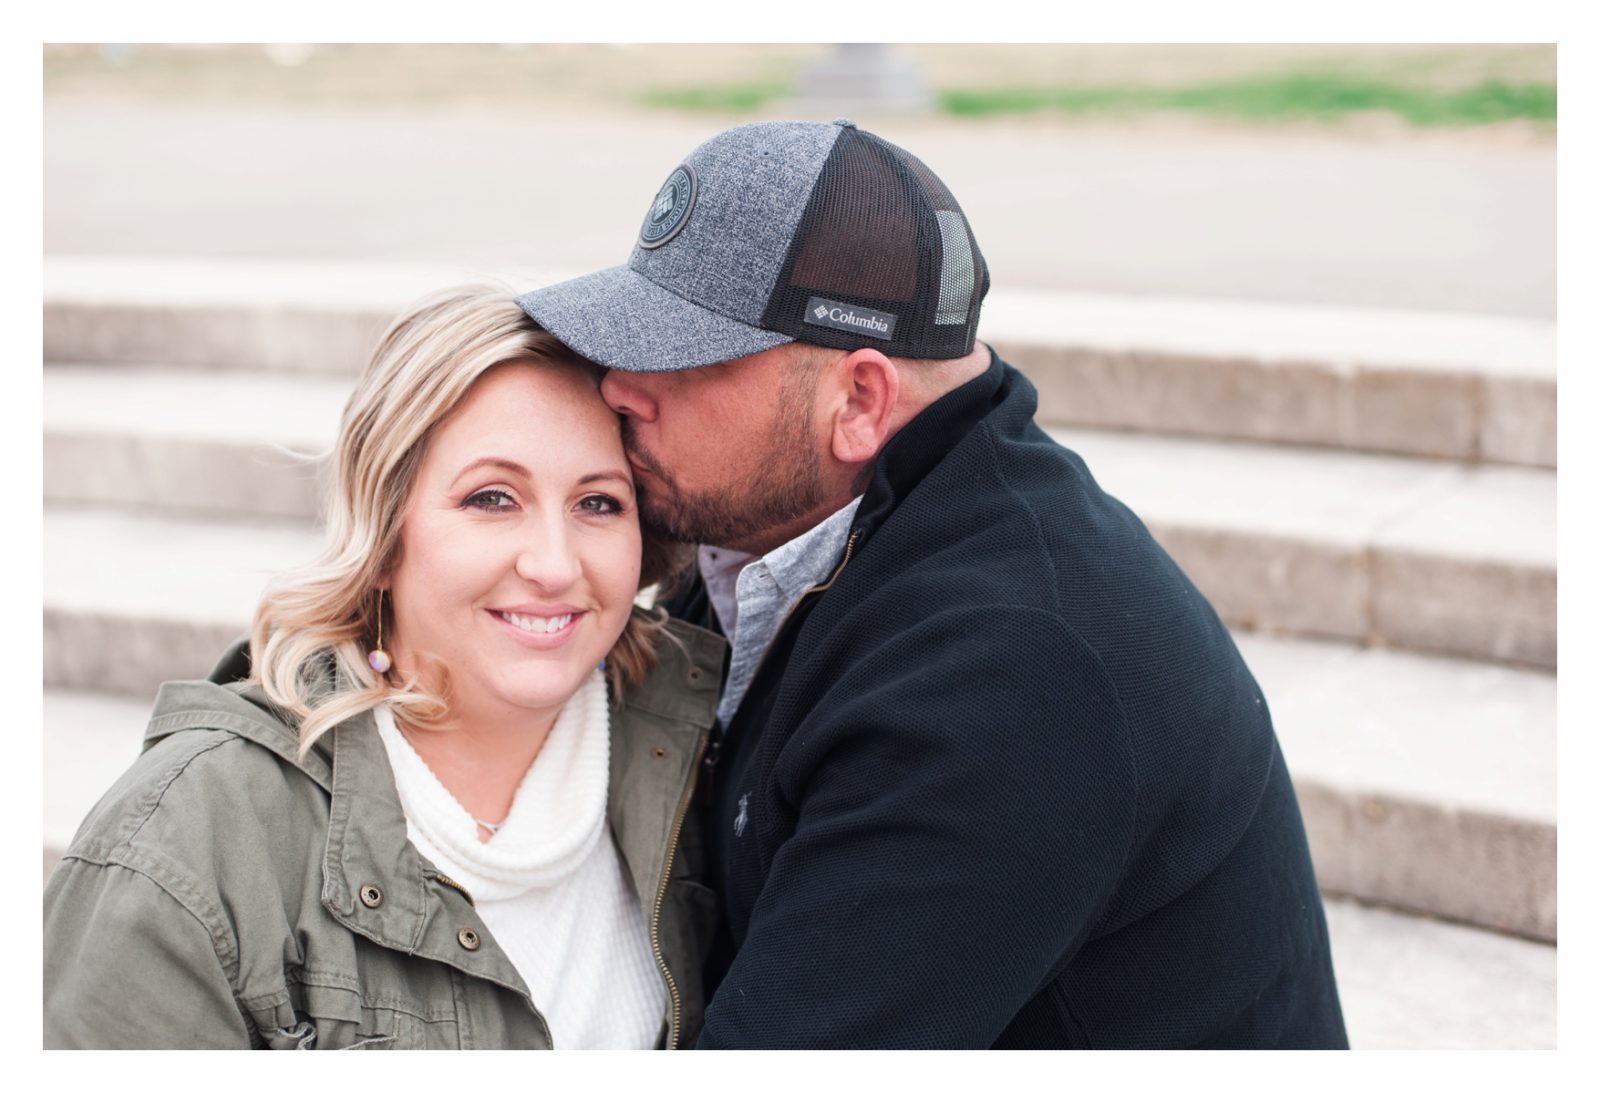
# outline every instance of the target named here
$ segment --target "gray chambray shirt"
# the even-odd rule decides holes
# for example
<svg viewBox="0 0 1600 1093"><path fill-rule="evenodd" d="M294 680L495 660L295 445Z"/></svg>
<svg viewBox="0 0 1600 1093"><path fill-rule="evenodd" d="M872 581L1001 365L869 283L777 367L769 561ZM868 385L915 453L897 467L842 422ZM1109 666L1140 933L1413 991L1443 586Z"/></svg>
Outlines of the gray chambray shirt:
<svg viewBox="0 0 1600 1093"><path fill-rule="evenodd" d="M859 501L859 497L808 531L760 557L728 549L701 545L697 556L709 596L732 650L728 677L717 711L717 719L723 726L730 723L764 653L788 613L807 590L831 575L842 553Z"/></svg>

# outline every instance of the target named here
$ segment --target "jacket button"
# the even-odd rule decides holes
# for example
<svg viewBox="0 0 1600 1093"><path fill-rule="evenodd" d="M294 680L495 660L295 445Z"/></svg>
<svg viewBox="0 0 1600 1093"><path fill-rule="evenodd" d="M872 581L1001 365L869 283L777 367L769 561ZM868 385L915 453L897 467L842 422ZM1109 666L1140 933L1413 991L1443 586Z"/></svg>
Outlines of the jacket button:
<svg viewBox="0 0 1600 1093"><path fill-rule="evenodd" d="M359 893L362 903L369 908L376 908L383 903L383 894L380 888L371 884L362 885Z"/></svg>
<svg viewBox="0 0 1600 1093"><path fill-rule="evenodd" d="M469 927L464 927L458 930L458 941L463 948L469 951L475 951L480 948L481 940L476 931Z"/></svg>

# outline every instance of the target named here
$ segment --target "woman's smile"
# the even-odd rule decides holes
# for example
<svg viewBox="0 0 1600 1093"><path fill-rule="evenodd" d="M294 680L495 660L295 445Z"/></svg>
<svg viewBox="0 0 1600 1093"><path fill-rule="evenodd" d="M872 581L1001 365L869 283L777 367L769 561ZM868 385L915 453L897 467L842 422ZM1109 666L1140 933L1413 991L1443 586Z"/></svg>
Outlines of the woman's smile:
<svg viewBox="0 0 1600 1093"><path fill-rule="evenodd" d="M510 637L531 648L538 649L556 648L569 640L588 613L570 608L559 614L542 613L489 609L488 613L501 624L509 629Z"/></svg>

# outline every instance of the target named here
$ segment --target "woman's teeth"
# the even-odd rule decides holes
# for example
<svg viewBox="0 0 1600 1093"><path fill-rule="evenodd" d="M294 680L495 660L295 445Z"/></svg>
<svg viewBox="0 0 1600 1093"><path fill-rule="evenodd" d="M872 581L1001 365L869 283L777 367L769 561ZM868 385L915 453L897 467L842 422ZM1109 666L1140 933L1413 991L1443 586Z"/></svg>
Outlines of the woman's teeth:
<svg viewBox="0 0 1600 1093"><path fill-rule="evenodd" d="M573 618L572 614L554 617L544 617L520 615L508 612L497 612L501 617L524 631L539 633L550 633L557 632L567 627Z"/></svg>

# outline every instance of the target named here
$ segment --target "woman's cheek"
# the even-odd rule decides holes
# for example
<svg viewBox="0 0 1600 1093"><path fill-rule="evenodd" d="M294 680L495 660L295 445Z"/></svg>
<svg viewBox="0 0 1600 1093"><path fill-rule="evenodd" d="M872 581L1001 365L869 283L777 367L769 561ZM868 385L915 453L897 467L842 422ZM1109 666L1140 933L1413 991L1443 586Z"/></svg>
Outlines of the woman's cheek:
<svg viewBox="0 0 1600 1093"><path fill-rule="evenodd" d="M608 595L625 619L639 590L639 580L641 569L641 539L635 524L632 534L618 537L621 542L610 560L607 573L614 576L614 584L608 578Z"/></svg>

